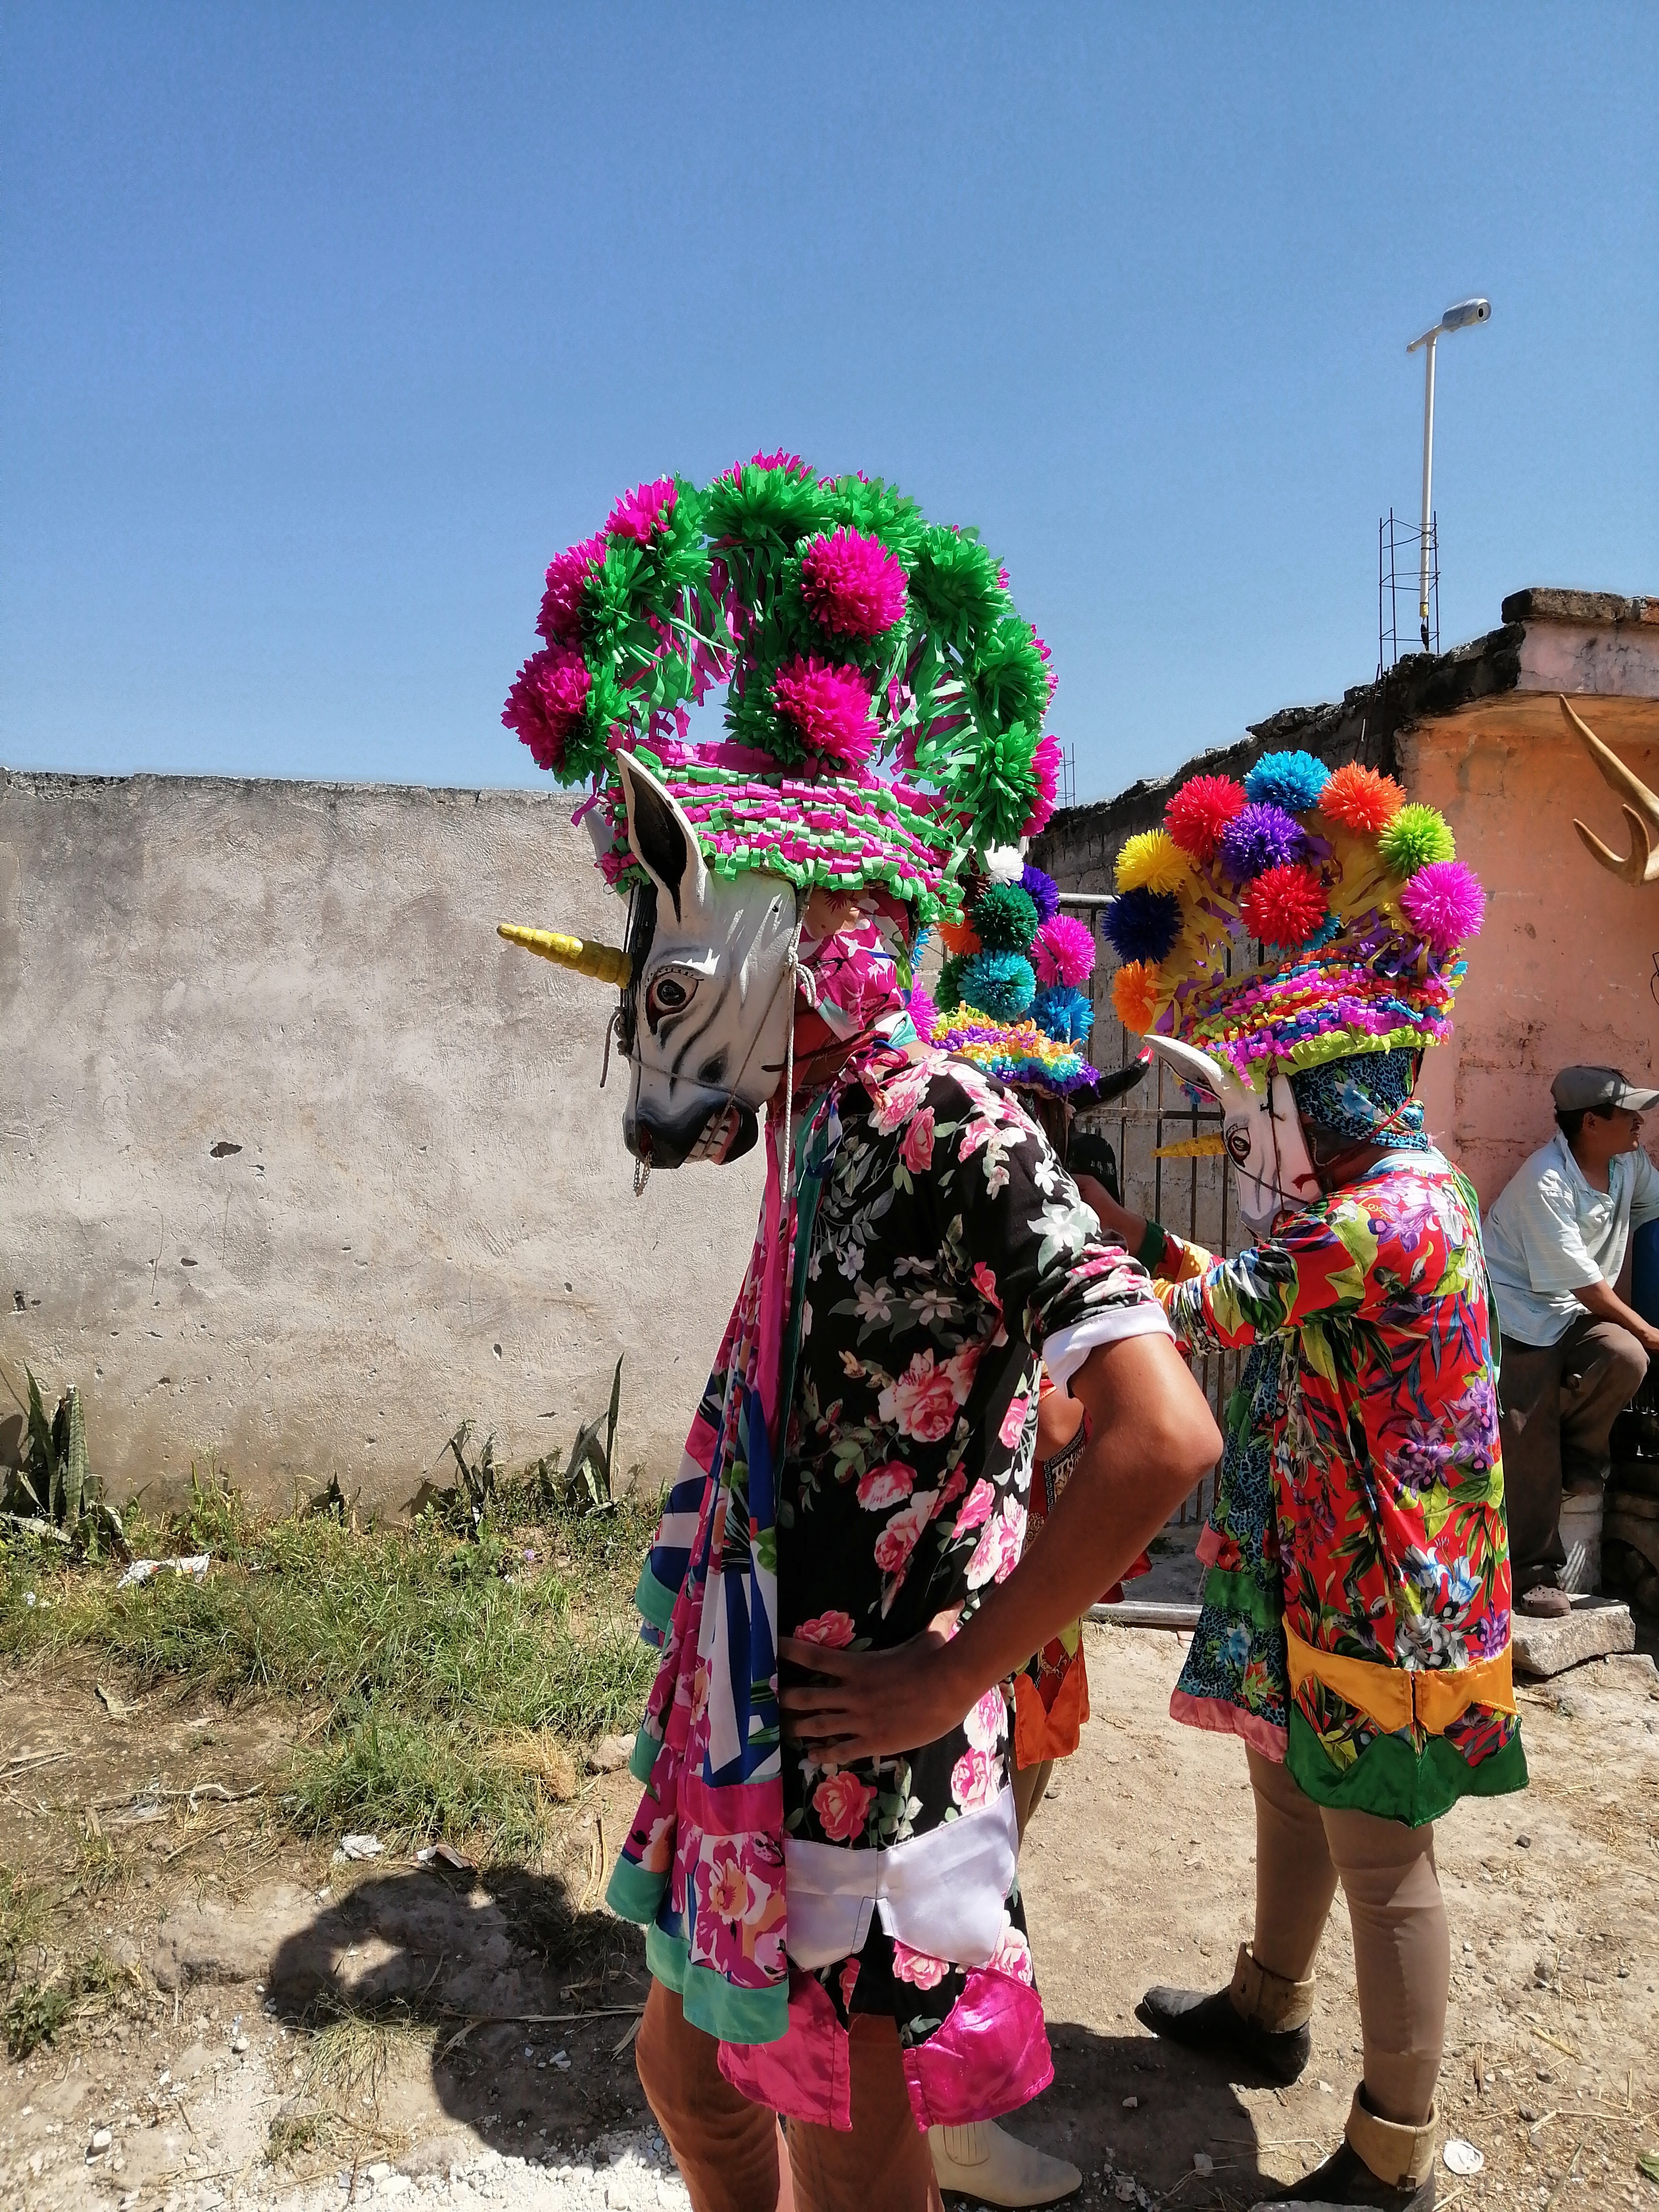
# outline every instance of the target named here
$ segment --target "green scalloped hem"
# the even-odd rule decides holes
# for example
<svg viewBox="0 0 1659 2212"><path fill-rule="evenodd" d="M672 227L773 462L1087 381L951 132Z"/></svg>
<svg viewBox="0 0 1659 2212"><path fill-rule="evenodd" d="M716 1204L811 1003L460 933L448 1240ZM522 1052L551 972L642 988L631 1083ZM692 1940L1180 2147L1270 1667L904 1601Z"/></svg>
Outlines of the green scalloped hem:
<svg viewBox="0 0 1659 2212"><path fill-rule="evenodd" d="M642 1569L634 1595L634 1606L647 1623L665 1634L669 1627L678 1592L661 1583L653 1572L647 1561Z"/></svg>
<svg viewBox="0 0 1659 2212"><path fill-rule="evenodd" d="M1507 1747L1473 1767L1445 1737L1430 1736L1419 1755L1403 1735L1379 1735L1346 1769L1337 1766L1300 1709L1291 1706L1285 1765L1297 1784L1315 1802L1332 1809L1364 1812L1415 1828L1439 1819L1463 1796L1492 1796L1524 1790L1529 1777L1518 1729Z"/></svg>
<svg viewBox="0 0 1659 2212"><path fill-rule="evenodd" d="M690 1964L684 1940L668 1935L654 1923L647 1928L647 1965L653 1978L680 1996L686 2021L719 2040L742 2045L781 2042L788 2030L788 1992L786 1984L763 1990L736 1989L712 1969Z"/></svg>

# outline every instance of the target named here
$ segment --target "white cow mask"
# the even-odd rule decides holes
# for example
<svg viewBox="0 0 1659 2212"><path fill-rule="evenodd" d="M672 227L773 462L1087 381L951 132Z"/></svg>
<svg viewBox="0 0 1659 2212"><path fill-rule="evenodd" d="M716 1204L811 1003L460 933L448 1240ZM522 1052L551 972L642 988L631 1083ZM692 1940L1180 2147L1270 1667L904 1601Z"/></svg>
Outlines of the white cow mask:
<svg viewBox="0 0 1659 2212"><path fill-rule="evenodd" d="M1166 1060L1183 1080L1207 1090L1215 1097L1224 1114L1223 1142L1234 1174L1240 1214L1253 1237L1266 1238L1280 1212L1305 1209L1322 1194L1287 1076L1275 1069L1265 1097L1227 1073L1213 1057L1183 1042L1157 1035L1146 1036L1145 1042Z"/></svg>
<svg viewBox="0 0 1659 2212"><path fill-rule="evenodd" d="M662 785L633 757L621 753L617 763L626 799L629 846L653 885L637 905L628 951L630 971L619 1029L632 1070L623 1133L629 1152L654 1168L672 1168L694 1159L725 1164L748 1152L757 1140L759 1112L783 1076L794 1006L800 902L789 882L756 870L727 879L708 869L689 818Z"/></svg>

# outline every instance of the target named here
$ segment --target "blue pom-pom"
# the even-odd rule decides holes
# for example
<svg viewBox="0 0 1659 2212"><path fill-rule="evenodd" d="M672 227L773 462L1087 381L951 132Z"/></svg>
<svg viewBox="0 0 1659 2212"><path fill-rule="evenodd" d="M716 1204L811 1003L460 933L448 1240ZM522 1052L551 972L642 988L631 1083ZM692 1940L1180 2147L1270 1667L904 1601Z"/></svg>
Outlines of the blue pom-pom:
<svg viewBox="0 0 1659 2212"><path fill-rule="evenodd" d="M1254 803L1274 805L1295 814L1316 807L1330 773L1325 763L1304 750L1267 753L1261 757L1243 779L1247 799Z"/></svg>
<svg viewBox="0 0 1659 2212"><path fill-rule="evenodd" d="M1040 924L1053 919L1059 910L1059 894L1054 880L1047 873L1028 863L1023 869L1019 884L1036 907Z"/></svg>
<svg viewBox="0 0 1659 2212"><path fill-rule="evenodd" d="M1001 1021L1017 1021L1030 1009L1036 989L1035 972L1030 961L1018 952L987 950L969 956L961 964L958 986L963 1001Z"/></svg>
<svg viewBox="0 0 1659 2212"><path fill-rule="evenodd" d="M1078 988L1064 985L1051 985L1038 990L1031 1006L1031 1018L1046 1035L1057 1042L1080 1043L1087 1038L1094 1019L1092 1003L1088 995Z"/></svg>
<svg viewBox="0 0 1659 2212"><path fill-rule="evenodd" d="M1181 904L1177 895L1140 887L1118 895L1107 912L1104 927L1107 936L1122 961L1161 962L1173 948L1181 930Z"/></svg>

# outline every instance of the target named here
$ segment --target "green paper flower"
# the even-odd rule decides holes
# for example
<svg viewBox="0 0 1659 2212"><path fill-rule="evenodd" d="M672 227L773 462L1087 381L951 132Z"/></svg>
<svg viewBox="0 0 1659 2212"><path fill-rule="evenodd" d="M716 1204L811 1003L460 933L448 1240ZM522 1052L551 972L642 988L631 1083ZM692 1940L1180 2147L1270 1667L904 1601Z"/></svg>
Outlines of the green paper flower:
<svg viewBox="0 0 1659 2212"><path fill-rule="evenodd" d="M1407 879L1430 863L1449 861L1455 857L1455 843L1450 827L1437 810L1417 802L1402 806L1378 837L1378 853L1393 874Z"/></svg>
<svg viewBox="0 0 1659 2212"><path fill-rule="evenodd" d="M1028 951L1035 939L1039 919L1035 902L1021 885L993 882L981 892L970 910L974 927L985 947L1024 953Z"/></svg>

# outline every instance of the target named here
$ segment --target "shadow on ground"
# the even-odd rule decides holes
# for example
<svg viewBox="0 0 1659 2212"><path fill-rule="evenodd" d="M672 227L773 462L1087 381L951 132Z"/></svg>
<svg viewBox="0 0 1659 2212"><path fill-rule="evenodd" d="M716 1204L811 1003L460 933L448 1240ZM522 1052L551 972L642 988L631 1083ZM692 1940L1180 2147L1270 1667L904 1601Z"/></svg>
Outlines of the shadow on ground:
<svg viewBox="0 0 1659 2212"><path fill-rule="evenodd" d="M270 1962L268 1991L283 2018L312 2029L343 2018L423 2027L432 2032L431 2089L446 2118L506 2152L530 2155L585 2147L603 2132L649 2119L633 2063L632 2033L648 1988L641 1932L602 1911L576 1910L561 1882L506 1866L470 1878L419 1870L368 1878L284 1936ZM1114 2167L1163 2192L1188 2177L1182 2208L1248 2204L1258 2173L1251 2114L1217 2069L1146 2036L1111 2034L1063 2020L1049 2023L1057 2078L1014 2124L1020 2135L1093 2173ZM1194 2172L1194 2152L1212 2160L1212 2177Z"/></svg>

